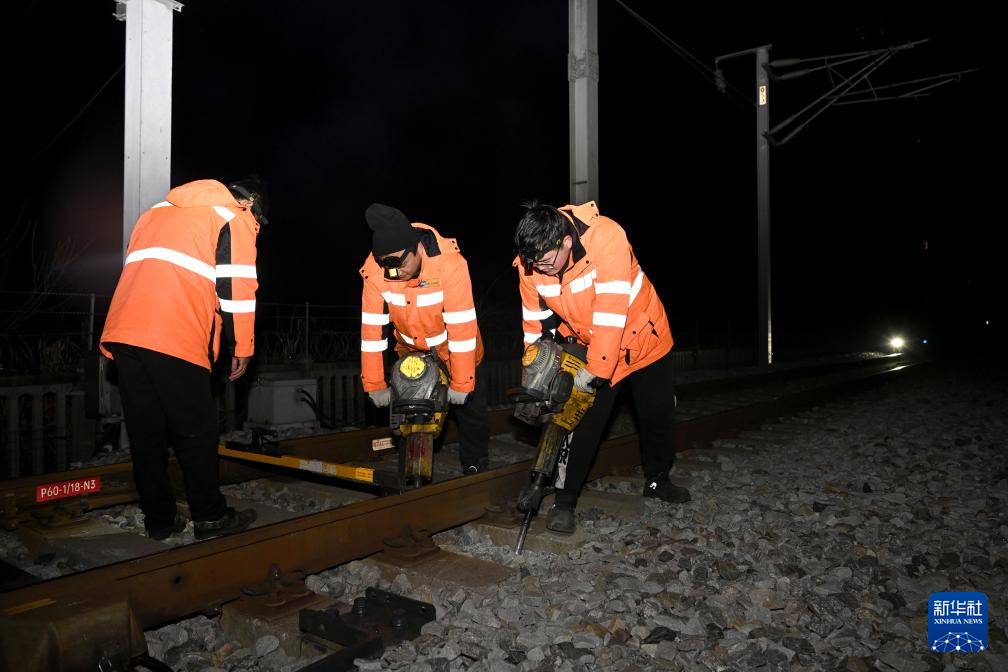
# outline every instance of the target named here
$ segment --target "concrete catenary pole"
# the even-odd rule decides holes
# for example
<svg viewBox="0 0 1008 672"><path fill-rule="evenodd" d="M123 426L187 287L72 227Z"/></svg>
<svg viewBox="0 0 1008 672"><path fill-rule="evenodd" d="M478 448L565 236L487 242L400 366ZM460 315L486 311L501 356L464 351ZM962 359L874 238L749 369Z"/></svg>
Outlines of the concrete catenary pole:
<svg viewBox="0 0 1008 672"><path fill-rule="evenodd" d="M770 240L770 183L769 108L769 79L767 70L769 48L765 46L756 49L757 110L757 150L758 264L758 316L757 359L759 363L769 365L773 363L771 295Z"/></svg>
<svg viewBox="0 0 1008 672"><path fill-rule="evenodd" d="M162 200L170 187L172 83L173 10L179 11L182 4L168 0L118 0L120 5L115 17L126 20L124 154L123 248L124 256L132 230L140 214Z"/></svg>
<svg viewBox="0 0 1008 672"><path fill-rule="evenodd" d="M598 200L599 191L598 168L598 87L599 71L597 46L598 40L598 0L569 0L569 40L568 73L569 85L570 193L571 203L577 204L592 200Z"/></svg>

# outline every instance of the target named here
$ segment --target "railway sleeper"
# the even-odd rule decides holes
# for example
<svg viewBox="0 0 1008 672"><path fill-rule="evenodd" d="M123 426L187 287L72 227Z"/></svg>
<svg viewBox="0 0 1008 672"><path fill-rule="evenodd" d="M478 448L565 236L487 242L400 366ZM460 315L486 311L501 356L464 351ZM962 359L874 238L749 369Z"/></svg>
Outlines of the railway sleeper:
<svg viewBox="0 0 1008 672"><path fill-rule="evenodd" d="M136 659L147 654L146 642L139 620L135 617L127 591L110 591L104 586L90 593L75 595L72 604L48 599L23 605L19 609L0 612L0 670L51 670L55 672L88 669L124 670Z"/></svg>

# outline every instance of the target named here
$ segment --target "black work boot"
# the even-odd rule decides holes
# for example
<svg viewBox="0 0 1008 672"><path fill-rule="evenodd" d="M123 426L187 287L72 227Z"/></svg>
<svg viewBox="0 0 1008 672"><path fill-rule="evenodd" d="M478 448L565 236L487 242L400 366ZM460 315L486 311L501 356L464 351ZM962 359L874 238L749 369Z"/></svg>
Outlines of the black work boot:
<svg viewBox="0 0 1008 672"><path fill-rule="evenodd" d="M220 519L212 521L194 521L194 535L196 539L205 539L234 533L242 531L257 519L257 512L253 509L238 511L231 507L227 507L225 514Z"/></svg>
<svg viewBox="0 0 1008 672"><path fill-rule="evenodd" d="M546 519L546 525L547 529L556 533L565 534L572 534L576 529L576 524L574 512L575 505L558 501L552 505L547 514Z"/></svg>
<svg viewBox="0 0 1008 672"><path fill-rule="evenodd" d="M147 529L147 536L152 539L160 541L167 539L170 536L182 532L188 523L181 513L177 512L174 519L173 523L169 526L163 528L151 529Z"/></svg>
<svg viewBox="0 0 1008 672"><path fill-rule="evenodd" d="M657 498L669 503L679 504L691 501L691 497L689 491L685 488L675 485L670 480L666 472L656 477L647 479L643 491L643 496L648 497Z"/></svg>

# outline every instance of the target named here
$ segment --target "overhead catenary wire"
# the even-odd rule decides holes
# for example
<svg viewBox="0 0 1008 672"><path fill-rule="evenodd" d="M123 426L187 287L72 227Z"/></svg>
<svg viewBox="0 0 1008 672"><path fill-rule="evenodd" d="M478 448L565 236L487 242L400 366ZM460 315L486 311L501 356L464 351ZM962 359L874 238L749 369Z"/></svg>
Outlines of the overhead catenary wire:
<svg viewBox="0 0 1008 672"><path fill-rule="evenodd" d="M26 167L35 163L73 124L90 106L100 95L125 68L125 61L120 65L82 107L45 145L26 165Z"/></svg>
<svg viewBox="0 0 1008 672"><path fill-rule="evenodd" d="M927 43L930 39L924 38L893 47L825 55L812 57L805 57L778 59L771 60L769 64L772 68L783 67L792 67L803 63L814 62L821 62L828 63L830 59L867 58L881 55L888 52L902 50L912 48Z"/></svg>
<svg viewBox="0 0 1008 672"><path fill-rule="evenodd" d="M833 71L839 66L863 60L870 57L866 51L864 54L852 56L835 61L826 61L823 65L785 73L777 73L772 63L768 69L768 73L773 80L784 81L793 79L820 71L825 70Z"/></svg>
<svg viewBox="0 0 1008 672"><path fill-rule="evenodd" d="M849 100L838 100L837 105L844 105L893 100L899 100L931 95L926 91L951 83L959 83L962 79L962 75L975 72L979 69L974 68L967 70L939 74L906 81L876 86L870 86L864 89L853 90L836 98L851 97L862 95L866 96L865 98ZM886 91L902 87L906 87L916 84L922 84L927 82L933 82L927 85L907 92L882 96L876 95L881 91Z"/></svg>
<svg viewBox="0 0 1008 672"><path fill-rule="evenodd" d="M636 20L685 61L688 65L711 83L717 85L718 81L718 74L690 52L669 37L657 27L627 5L621 0L615 1ZM756 103L750 97L733 85L725 82L726 88L738 97L729 97L734 103L744 110L750 110Z"/></svg>
<svg viewBox="0 0 1008 672"><path fill-rule="evenodd" d="M778 145L785 144L813 120L828 109L841 97L847 94L850 90L893 57L891 52L882 55L850 77L844 80L828 92L824 94L798 112L793 114L770 130L768 134L768 139ZM823 100L828 100L804 121L799 124L782 139L778 141L772 135L781 131ZM841 89L838 96L831 95Z"/></svg>
<svg viewBox="0 0 1008 672"><path fill-rule="evenodd" d="M838 66L864 59L879 57L907 50L928 42L928 39L921 39L904 44L881 49L877 49L859 52L850 52L842 54L826 55L817 57L773 60L769 63L771 76L778 80L796 79L825 69L831 72ZM777 72L777 68L791 67L808 62L820 62L824 65L781 73Z"/></svg>
<svg viewBox="0 0 1008 672"><path fill-rule="evenodd" d="M32 0L17 19L11 26L6 33L0 40L0 46L3 46L14 33L20 24L30 12L38 0Z"/></svg>
<svg viewBox="0 0 1008 672"><path fill-rule="evenodd" d="M926 43L929 39L921 39L886 48L806 58L777 59L770 62L768 71L772 78L779 81L793 79L825 70L829 75L832 88L828 91L771 129L768 134L769 141L776 146L785 144L830 106L913 99L930 96L929 90L951 83L961 81L963 75L976 72L978 68L945 73L875 86L868 77L897 54ZM841 75L835 67L869 58L874 60L850 76L837 83L834 78ZM779 140L773 136L782 132L816 106L820 107ZM777 70L813 62L823 65L782 73ZM878 95L884 91L892 91L890 95ZM910 90L906 90L915 85L922 85Z"/></svg>
<svg viewBox="0 0 1008 672"><path fill-rule="evenodd" d="M838 98L836 102L837 106L856 104L870 103L894 100L900 100L913 99L930 96L929 90L957 80L950 79L944 81L935 83L906 93L884 96L872 95L874 96L852 100L842 100ZM866 91L858 93L869 93Z"/></svg>

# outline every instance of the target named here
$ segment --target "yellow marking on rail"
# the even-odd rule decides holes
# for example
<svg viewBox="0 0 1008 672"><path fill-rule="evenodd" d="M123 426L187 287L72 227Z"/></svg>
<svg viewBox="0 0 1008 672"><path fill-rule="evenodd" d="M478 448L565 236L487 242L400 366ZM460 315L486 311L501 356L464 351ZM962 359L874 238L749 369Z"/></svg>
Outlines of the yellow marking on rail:
<svg viewBox="0 0 1008 672"><path fill-rule="evenodd" d="M56 600L52 598L44 598L35 601L9 607L4 610L7 615L13 615L39 608L55 604Z"/></svg>

